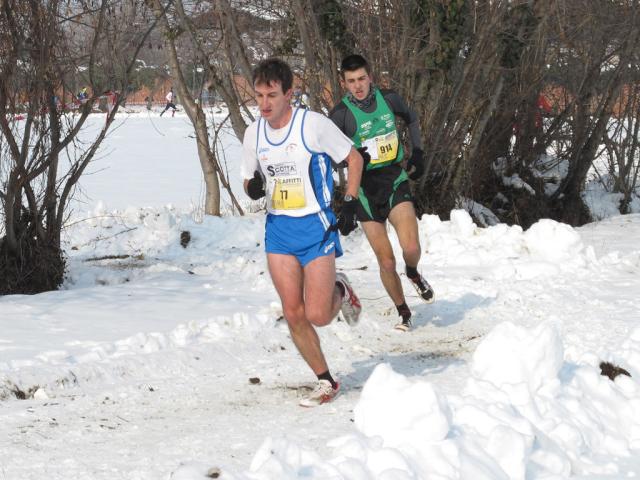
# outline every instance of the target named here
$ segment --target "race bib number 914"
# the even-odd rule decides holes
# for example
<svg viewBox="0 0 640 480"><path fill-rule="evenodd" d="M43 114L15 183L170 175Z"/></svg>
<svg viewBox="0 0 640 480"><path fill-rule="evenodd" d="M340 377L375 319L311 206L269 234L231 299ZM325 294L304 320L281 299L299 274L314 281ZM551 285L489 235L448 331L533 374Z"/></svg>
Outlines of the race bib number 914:
<svg viewBox="0 0 640 480"><path fill-rule="evenodd" d="M398 138L396 130L386 134L377 136L363 142L363 146L368 147L368 151L371 156L371 163L374 164L386 162L394 160L397 156L398 152Z"/></svg>

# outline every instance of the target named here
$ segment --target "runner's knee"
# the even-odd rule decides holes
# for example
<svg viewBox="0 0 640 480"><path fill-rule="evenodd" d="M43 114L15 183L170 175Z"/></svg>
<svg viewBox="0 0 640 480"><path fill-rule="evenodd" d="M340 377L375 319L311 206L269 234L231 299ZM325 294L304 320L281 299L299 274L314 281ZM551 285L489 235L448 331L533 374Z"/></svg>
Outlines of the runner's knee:
<svg viewBox="0 0 640 480"><path fill-rule="evenodd" d="M378 257L378 261L381 273L390 273L396 271L396 261L394 255L386 257Z"/></svg>
<svg viewBox="0 0 640 480"><path fill-rule="evenodd" d="M330 312L327 306L322 305L316 308L307 308L305 313L308 321L312 324L319 327L327 325L331 322Z"/></svg>
<svg viewBox="0 0 640 480"><path fill-rule="evenodd" d="M418 258L420 255L420 246L419 242L415 241L409 243L403 247L403 256L406 257L413 258L417 256Z"/></svg>
<svg viewBox="0 0 640 480"><path fill-rule="evenodd" d="M305 310L304 305L293 305L289 306L283 305L283 314L288 323L290 327L294 329L298 327L305 319Z"/></svg>

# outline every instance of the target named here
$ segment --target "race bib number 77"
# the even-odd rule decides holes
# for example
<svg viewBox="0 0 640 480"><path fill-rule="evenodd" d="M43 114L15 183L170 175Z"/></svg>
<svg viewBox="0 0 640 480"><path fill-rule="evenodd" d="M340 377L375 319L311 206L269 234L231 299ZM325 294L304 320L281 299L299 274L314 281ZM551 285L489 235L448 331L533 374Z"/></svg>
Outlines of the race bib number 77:
<svg viewBox="0 0 640 480"><path fill-rule="evenodd" d="M287 178L276 178L271 199L272 208L278 210L287 210L303 208L307 205L306 204L303 179L300 177L291 177Z"/></svg>

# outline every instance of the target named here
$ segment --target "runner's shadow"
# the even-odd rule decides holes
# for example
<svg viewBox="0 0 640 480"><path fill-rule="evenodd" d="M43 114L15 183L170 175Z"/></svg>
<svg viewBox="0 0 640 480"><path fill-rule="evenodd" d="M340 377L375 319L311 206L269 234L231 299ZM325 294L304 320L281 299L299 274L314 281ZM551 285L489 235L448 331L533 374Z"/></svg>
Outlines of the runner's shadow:
<svg viewBox="0 0 640 480"><path fill-rule="evenodd" d="M457 366L467 363L465 360L451 353L437 352L409 352L401 354L380 354L368 359L354 362L353 364L354 372L342 378L344 390L361 390L364 385L371 375L374 369L379 365L385 363L391 366L394 371L407 377L413 377L420 376L423 380L428 381L429 375L442 373L452 366Z"/></svg>
<svg viewBox="0 0 640 480"><path fill-rule="evenodd" d="M454 342L447 342L442 344L430 343L424 345L424 349L406 351L412 347L408 345L402 352L392 351L379 353L370 358L356 361L352 364L354 372L343 378L343 385L346 390L361 390L363 386L377 365L384 363L389 364L395 372L410 377L419 376L428 381L429 376L441 373L452 367L460 366L468 362L460 355L468 352L469 342L477 342L478 335L463 334ZM421 303L412 305L414 330L419 329L432 325L436 327L447 327L461 322L467 313L477 308L485 308L493 302L494 298L468 293L454 300L448 300L438 299L432 304ZM412 335L412 333L398 333L398 335ZM414 348L419 347L416 343L412 343Z"/></svg>
<svg viewBox="0 0 640 480"><path fill-rule="evenodd" d="M453 301L445 300L437 300L432 304L420 304L416 306L412 306L413 314L412 320L416 329L429 324L440 327L445 327L456 324L462 320L467 312L479 307L485 307L491 304L495 299L491 297L485 297L474 294L465 294L465 295Z"/></svg>

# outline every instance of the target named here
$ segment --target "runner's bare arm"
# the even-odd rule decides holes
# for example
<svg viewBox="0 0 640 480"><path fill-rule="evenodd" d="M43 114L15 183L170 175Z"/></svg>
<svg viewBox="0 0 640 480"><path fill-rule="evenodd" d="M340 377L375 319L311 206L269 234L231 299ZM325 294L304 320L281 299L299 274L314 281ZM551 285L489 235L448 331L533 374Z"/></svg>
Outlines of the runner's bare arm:
<svg viewBox="0 0 640 480"><path fill-rule="evenodd" d="M347 188L345 194L348 194L357 199L358 195L363 168L363 159L359 152L354 147L353 146L345 160L347 163L348 168L347 169L348 173Z"/></svg>

